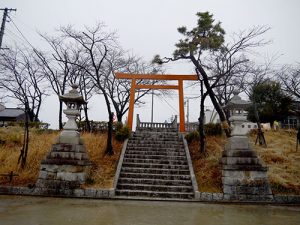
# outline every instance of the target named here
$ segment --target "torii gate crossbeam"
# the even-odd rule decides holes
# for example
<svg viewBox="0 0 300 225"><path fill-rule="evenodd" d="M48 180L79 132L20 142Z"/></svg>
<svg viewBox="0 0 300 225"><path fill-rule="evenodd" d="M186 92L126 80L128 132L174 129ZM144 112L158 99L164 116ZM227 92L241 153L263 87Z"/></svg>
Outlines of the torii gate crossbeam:
<svg viewBox="0 0 300 225"><path fill-rule="evenodd" d="M138 89L177 89L179 94L179 112L180 124L179 131L184 133L185 129L184 106L183 84L183 80L198 80L198 76L196 75L171 75L143 74L132 74L120 73L116 73L116 78L119 79L131 79L132 81L130 91L129 109L128 114L128 125L130 129L132 129L133 117L135 97L135 90ZM140 79L157 80L177 80L179 84L175 85L137 85L135 81Z"/></svg>

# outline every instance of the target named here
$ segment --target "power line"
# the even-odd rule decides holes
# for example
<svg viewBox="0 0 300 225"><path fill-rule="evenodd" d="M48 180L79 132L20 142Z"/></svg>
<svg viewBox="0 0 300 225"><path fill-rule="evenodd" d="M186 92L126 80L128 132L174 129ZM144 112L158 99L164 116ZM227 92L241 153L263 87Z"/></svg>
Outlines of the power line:
<svg viewBox="0 0 300 225"><path fill-rule="evenodd" d="M33 48L31 49L35 49L35 48L29 41L25 36L14 22L11 17L8 18L10 18L12 23L17 30L21 35L24 40Z"/></svg>
<svg viewBox="0 0 300 225"><path fill-rule="evenodd" d="M20 41L25 44L27 45L27 42L24 41L24 39L9 29L7 27L6 30L7 31L6 35L11 37L11 39L12 39L16 42L20 42ZM17 39L19 40L16 40Z"/></svg>
<svg viewBox="0 0 300 225"><path fill-rule="evenodd" d="M177 110L171 105L170 104L165 98L166 97L161 96L161 98L158 98L162 101L163 100L166 104L167 102L167 104L170 108L174 110L174 113L175 111L178 115L179 114Z"/></svg>

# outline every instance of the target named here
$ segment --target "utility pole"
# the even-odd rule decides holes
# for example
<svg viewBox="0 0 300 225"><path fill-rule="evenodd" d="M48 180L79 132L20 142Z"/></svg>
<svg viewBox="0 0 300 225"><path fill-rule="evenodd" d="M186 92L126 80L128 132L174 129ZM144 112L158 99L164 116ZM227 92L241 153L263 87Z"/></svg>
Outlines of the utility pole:
<svg viewBox="0 0 300 225"><path fill-rule="evenodd" d="M151 111L151 123L153 123L153 112L154 98L154 91L152 88L152 98Z"/></svg>
<svg viewBox="0 0 300 225"><path fill-rule="evenodd" d="M16 11L18 9L14 9L10 8L11 9L5 8L1 8L0 10L4 11L2 21L0 33L0 50L2 47L2 42L4 34L6 19L8 15L8 12L12 11Z"/></svg>
<svg viewBox="0 0 300 225"><path fill-rule="evenodd" d="M186 99L187 109L186 121L187 127L187 131L189 131L189 98Z"/></svg>

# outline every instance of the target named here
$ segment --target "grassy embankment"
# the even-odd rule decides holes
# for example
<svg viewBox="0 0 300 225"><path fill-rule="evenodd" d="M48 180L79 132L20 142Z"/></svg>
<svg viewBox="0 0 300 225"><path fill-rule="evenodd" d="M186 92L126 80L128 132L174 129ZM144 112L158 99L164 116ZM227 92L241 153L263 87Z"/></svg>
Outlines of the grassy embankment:
<svg viewBox="0 0 300 225"><path fill-rule="evenodd" d="M268 175L274 193L289 194L300 194L300 149L296 152L295 132L289 132L282 130L277 132L273 131L265 132L268 148L254 146L259 156L269 168ZM7 173L14 171L20 175L13 180L13 185L26 185L35 183L39 172L40 162L45 156L58 135L58 132L38 132L33 130L30 134L29 153L26 167L23 171L18 167L17 162L22 142L22 129L13 127L8 129L4 128L0 128L0 174ZM198 142L192 142L189 147L200 191L205 192L221 192L221 168L219 163L222 152L227 139L223 137L207 137L207 152L206 156L201 155L198 150ZM106 141L106 134L86 134L82 135L90 158L93 163L91 178L86 186L93 187L104 187L102 188L112 187L115 172L122 145L122 143L115 141L113 142L115 154L110 156L104 154ZM0 175L0 184L8 184L8 178ZM255 142L255 135L250 135L251 142Z"/></svg>
<svg viewBox="0 0 300 225"><path fill-rule="evenodd" d="M22 171L17 164L17 161L19 156L23 138L21 129L17 127L0 128L0 174L6 174L12 171L20 176L13 178L13 185L20 185L24 186L35 183L38 176L41 161L50 150L52 145L59 134L58 132L43 132L35 130L31 130L30 134L29 149L26 166ZM89 157L93 164L90 178L88 184L85 186L101 187L105 188L112 187L115 172L122 146L122 143L115 141L113 143L115 153L113 156L109 156L104 153L106 144L106 134L94 134L84 133L82 135ZM4 176L0 176L0 184L8 184L8 178Z"/></svg>

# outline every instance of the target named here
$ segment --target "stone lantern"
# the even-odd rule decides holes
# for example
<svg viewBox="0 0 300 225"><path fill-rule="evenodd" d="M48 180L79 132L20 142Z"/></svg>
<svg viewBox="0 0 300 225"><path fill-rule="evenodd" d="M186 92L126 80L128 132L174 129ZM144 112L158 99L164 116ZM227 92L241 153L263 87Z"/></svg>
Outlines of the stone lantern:
<svg viewBox="0 0 300 225"><path fill-rule="evenodd" d="M71 90L66 94L59 97L60 100L66 104L67 108L63 111L68 119L68 120L64 126L58 140L58 143L62 143L79 144L80 142L80 136L78 131L78 127L76 122L76 118L81 115L80 114L80 108L82 104L86 104L86 103L82 96L77 92L78 85L74 84L72 86L72 90Z"/></svg>
<svg viewBox="0 0 300 225"><path fill-rule="evenodd" d="M84 99L76 90L78 86L73 84L72 89L67 94L60 96L60 100L64 102L68 108L63 111L68 119L63 130L59 136L57 142L53 144L51 150L43 160L42 160L38 179L36 183L36 187L40 188L42 193L61 195L69 195L73 193L74 189L80 188L80 184L84 184L89 172L91 165L83 142L80 138L80 136L76 122L76 118L80 115L80 106L85 103Z"/></svg>
<svg viewBox="0 0 300 225"><path fill-rule="evenodd" d="M246 101L242 100L240 96L238 96L238 92L235 91L233 96L224 108L230 110L230 115L232 116L228 119L231 123L232 130L231 135L234 136L244 136L247 134L248 130L245 123L247 122L247 116L245 112L246 109L251 106L251 102Z"/></svg>
<svg viewBox="0 0 300 225"><path fill-rule="evenodd" d="M228 141L222 154L222 179L224 199L229 200L265 201L271 201L273 198L267 175L267 167L263 165L263 162L258 158L256 153L252 147L246 134L248 130L246 126L247 121L245 111L251 104L251 103L241 99L236 91L233 97L224 108L230 110L231 115L230 119L232 128L231 136Z"/></svg>

